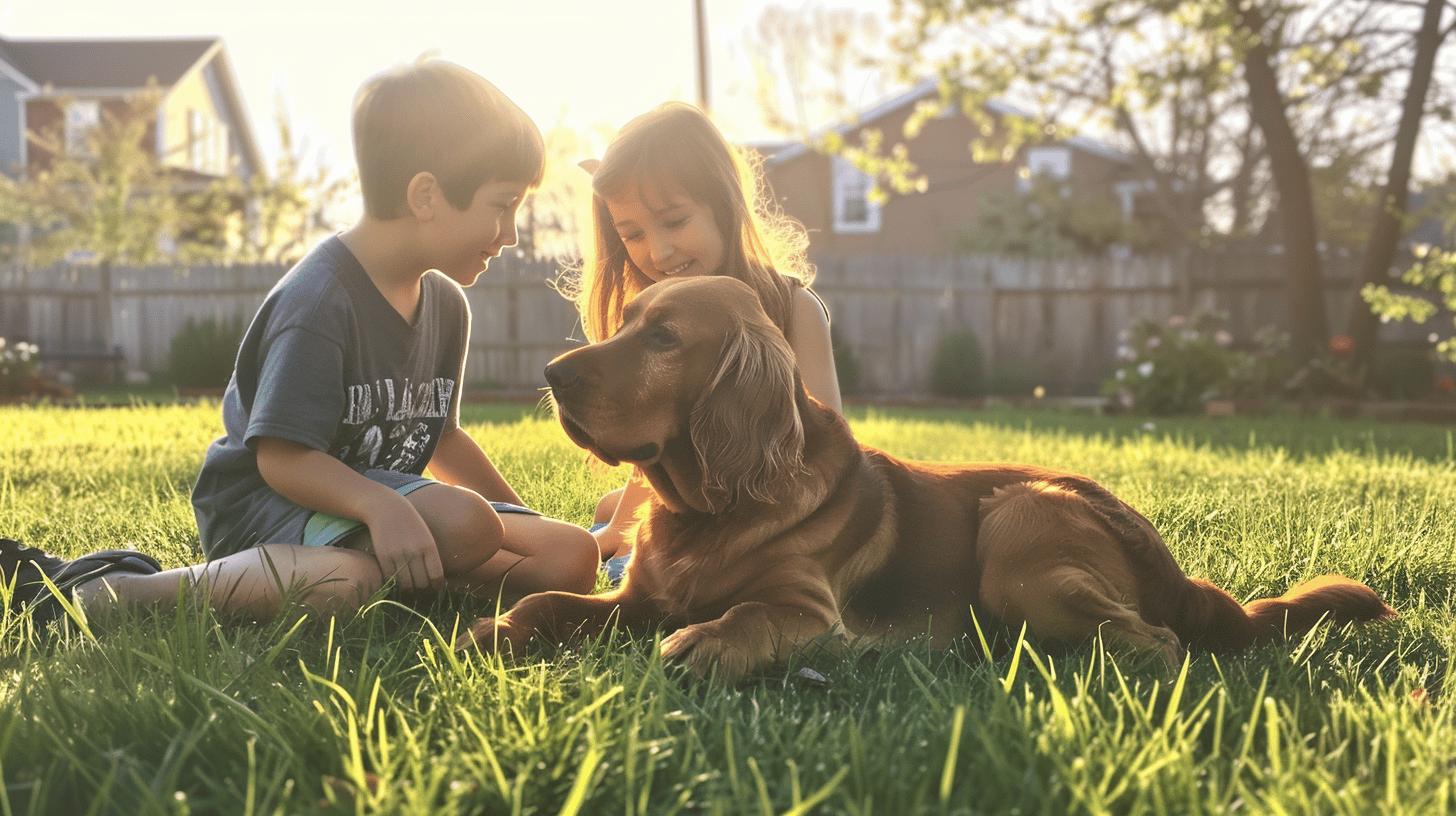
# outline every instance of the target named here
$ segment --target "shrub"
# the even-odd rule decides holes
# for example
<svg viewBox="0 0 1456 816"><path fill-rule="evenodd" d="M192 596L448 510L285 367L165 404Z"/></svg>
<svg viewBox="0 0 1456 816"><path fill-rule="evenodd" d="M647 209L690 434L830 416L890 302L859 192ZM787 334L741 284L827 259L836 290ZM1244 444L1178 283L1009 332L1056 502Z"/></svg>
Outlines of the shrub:
<svg viewBox="0 0 1456 816"><path fill-rule="evenodd" d="M221 321L213 319L196 320L189 317L182 329L173 337L171 344L169 375L174 385L189 387L210 388L226 387L231 377L243 332L243 323L235 318Z"/></svg>
<svg viewBox="0 0 1456 816"><path fill-rule="evenodd" d="M980 345L976 335L968 330L962 330L945 335L941 338L932 361L931 386L933 393L943 396L964 398L983 395L985 386L984 363Z"/></svg>
<svg viewBox="0 0 1456 816"><path fill-rule="evenodd" d="M1418 400L1431 396L1436 387L1436 365L1430 346L1393 346L1376 348L1370 372L1370 386L1380 397L1402 400Z"/></svg>
<svg viewBox="0 0 1456 816"><path fill-rule="evenodd" d="M0 337L0 395L12 396L27 393L35 376L38 364L36 358L38 346L24 342L8 344L4 337Z"/></svg>
<svg viewBox="0 0 1456 816"><path fill-rule="evenodd" d="M1036 359L1026 358L1013 358L1001 357L996 360L989 373L986 393L992 395L1006 395L1023 396L1034 393L1036 388L1055 378L1049 376Z"/></svg>
<svg viewBox="0 0 1456 816"><path fill-rule="evenodd" d="M1289 353L1289 339L1287 334L1272 327L1266 327L1255 333L1252 349L1233 353L1227 380L1217 390L1216 396L1231 399L1261 399L1276 396L1288 388L1293 369Z"/></svg>
<svg viewBox="0 0 1456 816"><path fill-rule="evenodd" d="M1141 318L1119 338L1123 341L1117 354L1124 362L1104 384L1103 392L1115 396L1123 406L1154 414L1173 414L1199 410L1205 401L1223 394L1240 357L1231 347L1233 340L1219 315L1201 313L1188 318L1176 314L1163 322Z"/></svg>
<svg viewBox="0 0 1456 816"><path fill-rule="evenodd" d="M832 350L839 387L842 394L853 394L859 392L861 372L858 358L852 347L844 341L837 331L831 327L831 338Z"/></svg>

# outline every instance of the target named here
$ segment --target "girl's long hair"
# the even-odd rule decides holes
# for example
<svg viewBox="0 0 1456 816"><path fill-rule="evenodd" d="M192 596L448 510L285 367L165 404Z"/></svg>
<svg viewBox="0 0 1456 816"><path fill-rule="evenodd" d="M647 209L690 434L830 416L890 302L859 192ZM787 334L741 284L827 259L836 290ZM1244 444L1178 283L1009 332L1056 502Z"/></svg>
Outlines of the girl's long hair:
<svg viewBox="0 0 1456 816"><path fill-rule="evenodd" d="M754 161L731 146L703 112L685 103L667 103L630 121L608 147L593 175L591 238L584 243L582 266L564 279L563 292L576 303L588 341L606 340L620 328L627 303L653 281L633 264L607 210L606 199L634 187L679 191L709 208L725 241L726 257L720 273L737 278L755 288L768 315L781 330L787 332L795 279L806 286L812 282L814 270L806 259L807 235L803 227L779 211Z"/></svg>

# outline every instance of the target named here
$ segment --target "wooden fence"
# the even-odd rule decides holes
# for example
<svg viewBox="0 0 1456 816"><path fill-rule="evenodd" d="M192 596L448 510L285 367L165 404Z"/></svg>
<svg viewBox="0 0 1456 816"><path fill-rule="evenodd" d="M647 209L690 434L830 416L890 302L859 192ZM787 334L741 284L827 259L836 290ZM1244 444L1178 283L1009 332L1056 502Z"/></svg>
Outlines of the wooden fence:
<svg viewBox="0 0 1456 816"><path fill-rule="evenodd" d="M856 256L815 258L819 271L815 287L832 309L835 333L859 361L861 388L873 392L909 394L927 391L931 363L942 336L967 329L978 337L994 387L1015 393L1042 384L1054 393L1091 393L1114 366L1118 332L1139 317L1163 318L1201 308L1226 312L1235 337L1246 337L1263 325L1284 325L1286 310L1281 258L1275 256L1042 260L972 257L942 259ZM555 355L582 341L573 307L546 284L559 274L556 265L502 258L467 293L474 317L467 376L470 385L529 390L542 384L541 368ZM129 369L157 372L167 369L171 340L189 318L247 320L284 270L277 267L132 267L112 271L111 291L113 332ZM32 269L0 266L0 336L37 342L43 352L101 350L98 322L101 285L97 269L82 267ZM1352 264L1333 261L1326 265L1326 300L1334 329L1344 324L1353 294Z"/></svg>
<svg viewBox="0 0 1456 816"><path fill-rule="evenodd" d="M1261 327L1288 325L1282 257L1265 255L1180 258L1163 257L1085 258L1054 260L976 256L930 259L904 256L815 258L818 274L814 287L830 305L836 335L856 353L865 390L914 394L927 389L931 366L942 336L969 329L979 340L992 388L1005 392L1023 392L1041 384L1053 393L1094 393L1115 366L1119 332L1141 317L1160 319L1204 309L1225 313L1234 337L1249 338ZM1354 293L1353 262L1334 258L1325 267L1325 299L1333 331L1340 331L1346 322Z"/></svg>

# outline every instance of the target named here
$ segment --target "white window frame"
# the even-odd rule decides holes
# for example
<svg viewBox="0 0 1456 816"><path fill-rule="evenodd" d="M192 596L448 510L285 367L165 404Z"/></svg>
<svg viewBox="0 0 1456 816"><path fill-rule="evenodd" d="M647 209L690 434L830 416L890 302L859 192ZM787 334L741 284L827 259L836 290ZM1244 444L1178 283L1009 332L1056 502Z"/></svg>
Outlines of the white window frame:
<svg viewBox="0 0 1456 816"><path fill-rule="evenodd" d="M881 230L881 204L871 198L869 194L874 185L873 179L842 157L834 156L831 163L833 215L833 227L835 233L875 233ZM852 218L850 211L852 205L863 206L864 218Z"/></svg>
<svg viewBox="0 0 1456 816"><path fill-rule="evenodd" d="M1027 149L1025 157L1025 171L1018 175L1018 185L1022 192L1030 191L1033 178L1040 176L1060 181L1067 181L1071 178L1072 162L1071 150L1064 146L1038 146Z"/></svg>
<svg viewBox="0 0 1456 816"><path fill-rule="evenodd" d="M66 151L73 155L89 155L91 151L88 142L89 135L100 125L101 111L99 100L72 100L66 104L64 115L64 132Z"/></svg>
<svg viewBox="0 0 1456 816"><path fill-rule="evenodd" d="M203 143L202 135L203 123L201 112L194 108L189 108L187 112L187 167L192 170L201 170L202 161Z"/></svg>

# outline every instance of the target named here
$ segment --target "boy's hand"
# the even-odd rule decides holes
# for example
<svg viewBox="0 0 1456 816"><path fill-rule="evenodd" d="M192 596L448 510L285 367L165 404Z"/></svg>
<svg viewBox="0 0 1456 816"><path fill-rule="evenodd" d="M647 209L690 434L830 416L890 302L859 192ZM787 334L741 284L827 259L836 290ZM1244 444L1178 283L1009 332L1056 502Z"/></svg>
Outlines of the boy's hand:
<svg viewBox="0 0 1456 816"><path fill-rule="evenodd" d="M380 566L384 577L397 576L401 590L409 592L438 591L444 588L445 582L442 564L437 545L428 527L413 506L401 496L398 502L392 502L366 519L372 542L374 555Z"/></svg>

